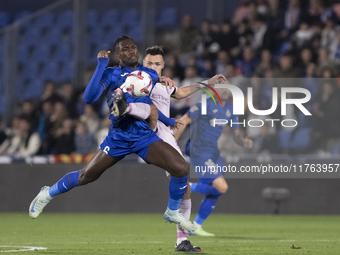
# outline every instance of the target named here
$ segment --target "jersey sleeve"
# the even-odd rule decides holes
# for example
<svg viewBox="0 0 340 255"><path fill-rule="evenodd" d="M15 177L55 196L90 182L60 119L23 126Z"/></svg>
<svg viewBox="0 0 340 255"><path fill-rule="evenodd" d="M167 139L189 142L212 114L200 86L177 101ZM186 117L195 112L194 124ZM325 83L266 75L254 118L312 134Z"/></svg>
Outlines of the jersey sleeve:
<svg viewBox="0 0 340 255"><path fill-rule="evenodd" d="M187 113L189 116L190 117L195 120L197 120L199 118L201 111L201 103L199 103L191 107Z"/></svg>
<svg viewBox="0 0 340 255"><path fill-rule="evenodd" d="M111 84L112 80L112 69L110 68L106 68L101 78L100 83L104 85L106 90Z"/></svg>

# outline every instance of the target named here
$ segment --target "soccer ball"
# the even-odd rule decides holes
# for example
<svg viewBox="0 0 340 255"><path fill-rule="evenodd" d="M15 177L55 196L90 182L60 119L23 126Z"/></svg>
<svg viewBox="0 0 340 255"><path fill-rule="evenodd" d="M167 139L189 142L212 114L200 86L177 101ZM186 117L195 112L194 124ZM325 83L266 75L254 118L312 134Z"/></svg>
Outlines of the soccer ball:
<svg viewBox="0 0 340 255"><path fill-rule="evenodd" d="M152 86L152 80L149 74L143 71L136 70L136 71L131 72L127 77L125 83L125 87L127 92L131 95L135 97L142 97L147 95L150 93Z"/></svg>

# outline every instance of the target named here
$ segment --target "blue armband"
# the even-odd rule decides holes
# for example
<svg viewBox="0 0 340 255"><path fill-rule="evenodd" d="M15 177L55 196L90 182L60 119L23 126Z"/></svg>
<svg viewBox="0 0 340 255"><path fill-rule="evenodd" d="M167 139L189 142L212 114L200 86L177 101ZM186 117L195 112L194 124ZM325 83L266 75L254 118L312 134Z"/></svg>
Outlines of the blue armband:
<svg viewBox="0 0 340 255"><path fill-rule="evenodd" d="M100 97L104 90L104 86L100 84L100 81L102 76L109 61L109 58L97 58L98 64L94 73L92 77L85 90L83 98L85 102L90 104L94 102Z"/></svg>
<svg viewBox="0 0 340 255"><path fill-rule="evenodd" d="M158 120L159 120L167 126L174 126L176 123L174 118L169 118L164 115L160 110L158 110L159 114Z"/></svg>

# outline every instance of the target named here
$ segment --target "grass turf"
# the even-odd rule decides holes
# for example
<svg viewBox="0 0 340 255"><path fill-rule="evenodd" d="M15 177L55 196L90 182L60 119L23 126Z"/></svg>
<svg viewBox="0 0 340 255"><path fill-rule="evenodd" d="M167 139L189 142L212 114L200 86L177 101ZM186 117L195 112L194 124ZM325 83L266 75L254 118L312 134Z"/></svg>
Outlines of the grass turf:
<svg viewBox="0 0 340 255"><path fill-rule="evenodd" d="M44 213L35 220L30 219L28 214L8 213L0 213L0 252L23 249L15 246L23 246L46 247L47 250L14 252L14 254L111 254L179 254L174 251L174 246L176 239L176 229L174 224L165 224L161 214L54 214ZM217 237L206 237L190 236L189 238L193 244L202 247L202 254L323 254L340 254L340 216L283 216L261 215L222 215L212 214L204 225L206 231L215 233Z"/></svg>

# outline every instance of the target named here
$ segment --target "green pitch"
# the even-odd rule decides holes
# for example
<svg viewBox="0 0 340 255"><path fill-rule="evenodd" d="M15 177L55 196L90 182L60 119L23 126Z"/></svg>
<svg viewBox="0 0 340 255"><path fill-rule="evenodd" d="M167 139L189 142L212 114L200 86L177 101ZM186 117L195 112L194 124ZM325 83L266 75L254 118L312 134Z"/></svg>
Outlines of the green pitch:
<svg viewBox="0 0 340 255"><path fill-rule="evenodd" d="M119 254L180 254L173 251L176 238L175 224L165 224L161 214L54 214L44 213L36 220L31 220L27 214L1 214L0 216L0 252L29 249L22 247L45 247L47 250L19 251L12 254L80 254L84 255ZM216 237L189 237L193 244L202 247L202 254L287 254L340 254L340 216L282 216L260 215L218 215L214 214L205 223L205 231L216 233Z"/></svg>

